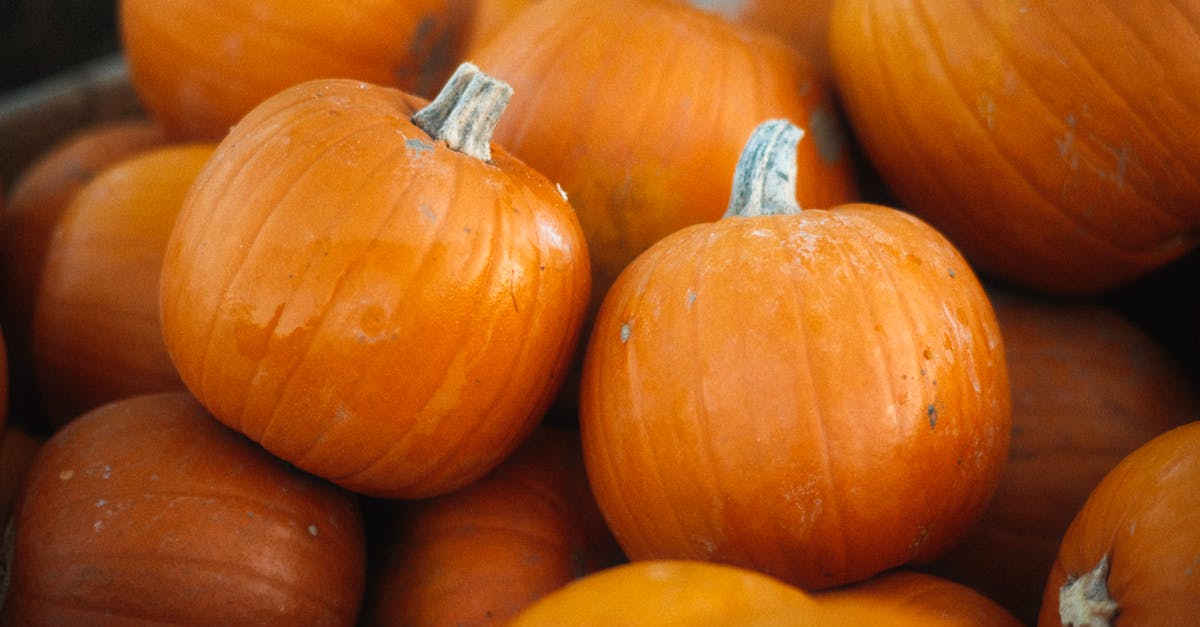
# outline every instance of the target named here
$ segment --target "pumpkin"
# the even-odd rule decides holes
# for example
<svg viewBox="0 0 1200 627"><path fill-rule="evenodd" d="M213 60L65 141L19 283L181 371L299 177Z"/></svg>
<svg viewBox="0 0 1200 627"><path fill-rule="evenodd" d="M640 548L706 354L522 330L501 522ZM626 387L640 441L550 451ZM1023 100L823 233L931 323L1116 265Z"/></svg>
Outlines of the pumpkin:
<svg viewBox="0 0 1200 627"><path fill-rule="evenodd" d="M178 213L191 184L215 148L213 144L188 144L151 149L110 166L81 189L59 218L47 250L34 316L33 366L43 408L50 424L56 427L101 404L134 394L184 389L165 348L158 314L159 284L164 251Z"/></svg>
<svg viewBox="0 0 1200 627"><path fill-rule="evenodd" d="M127 157L164 143L162 133L151 122L144 120L114 120L93 125L80 130L44 152L20 173L14 181L0 217L0 284L3 290L0 300L0 319L8 342L14 397L24 407L32 404L33 383L30 367L33 312L45 257L54 226L74 195L101 171Z"/></svg>
<svg viewBox="0 0 1200 627"><path fill-rule="evenodd" d="M738 166L728 215L720 220L686 228L656 243L626 268L602 305L584 357L580 418L586 465L595 496L617 540L631 559L697 559L750 567L811 591L857 581L903 563L933 559L961 539L981 515L998 483L1010 440L1009 391L1001 337L987 297L967 263L940 234L916 218L886 207L861 203L801 212L792 198L792 160L800 130L783 120L761 124Z"/></svg>
<svg viewBox="0 0 1200 627"><path fill-rule="evenodd" d="M1196 487L1200 482L1200 422L1193 422L1161 434L1125 457L1094 489L1067 529L1045 588L1038 626L1180 625L1193 623L1200 612L1200 530L1196 523L1196 513L1200 500Z"/></svg>
<svg viewBox="0 0 1200 627"><path fill-rule="evenodd" d="M361 514L354 496L290 468L244 438L216 422L185 391L135 396L102 406L78 418L48 439L35 457L15 511L12 559L4 624L103 624L185 623L289 625L304 624L353 625L361 602L365 568L365 547Z"/></svg>
<svg viewBox="0 0 1200 627"><path fill-rule="evenodd" d="M747 625L756 627L806 625L815 627L851 625L1013 627L1020 624L996 604L965 587L927 575L912 573L895 573L842 590L812 595L764 574L747 569L704 562L660 560L621 565L581 578L539 600L520 614L512 624L516 627L534 627L555 625L602 626L619 624L640 627Z"/></svg>
<svg viewBox="0 0 1200 627"><path fill-rule="evenodd" d="M162 274L161 311L166 346L185 384L216 417L301 468L358 492L388 498L420 498L453 491L480 478L515 450L548 408L575 350L589 291L588 251L578 222L555 184L486 140L508 89L467 64L433 103L381 86L335 78L311 82L284 91L256 107L218 147L184 204L169 244Z"/></svg>
<svg viewBox="0 0 1200 627"><path fill-rule="evenodd" d="M514 86L515 93L506 116L497 126L495 140L564 188L588 236L596 306L622 268L653 242L685 226L719 218L730 192L730 174L750 133L760 121L773 117L789 118L807 130L811 139L798 148L797 198L802 206L825 207L852 199L856 195L838 116L816 72L802 56L773 37L742 29L686 3L661 0L542 0L517 13L494 34L465 54L482 69Z"/></svg>
<svg viewBox="0 0 1200 627"><path fill-rule="evenodd" d="M176 0L167 8L155 0L123 0L118 4L122 49L128 62L131 81L142 102L173 138L218 140L246 113L264 99L289 86L317 78L350 78L394 86L429 98L444 83L459 60L463 24L469 3L446 0L411 0L403 2L372 0L306 3L277 0L248 3L237 0Z"/></svg>
<svg viewBox="0 0 1200 627"><path fill-rule="evenodd" d="M1013 403L1013 428L1009 458L998 490L984 518L958 546L932 566L933 572L958 580L997 599L1028 624L1036 621L1044 586L1066 528L1098 482L1124 457L1152 438L1172 428L1200 418L1200 401L1188 373L1152 336L1109 307L1088 302L1059 302L1010 291L992 290L991 299L1004 339Z"/></svg>
<svg viewBox="0 0 1200 627"><path fill-rule="evenodd" d="M372 572L374 585L367 602L367 625L503 625L528 605L570 581L615 563L621 556L588 489L577 432L563 427L545 426L538 429L513 456L482 479L461 490L443 496L412 502L394 500L375 552L380 562Z"/></svg>
<svg viewBox="0 0 1200 627"><path fill-rule="evenodd" d="M902 0L842 0L831 13L830 47L837 89L853 129L870 161L903 205L946 234L982 274L1031 289L1063 294L1087 294L1110 290L1180 257L1196 245L1200 213L1200 158L1193 129L1200 123L1200 112L1190 95L1200 92L1200 14L1172 3L1091 2L1077 0L1034 3Z"/></svg>

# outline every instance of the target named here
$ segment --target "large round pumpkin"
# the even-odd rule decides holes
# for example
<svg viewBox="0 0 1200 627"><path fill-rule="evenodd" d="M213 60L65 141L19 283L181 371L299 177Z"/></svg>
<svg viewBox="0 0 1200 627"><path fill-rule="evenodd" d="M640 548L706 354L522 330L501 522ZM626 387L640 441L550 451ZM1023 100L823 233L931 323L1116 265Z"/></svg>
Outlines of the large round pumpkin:
<svg viewBox="0 0 1200 627"><path fill-rule="evenodd" d="M365 625L410 625L460 627L472 625L504 625L525 607L573 580L615 563L621 556L592 497L584 471L578 433L569 428L546 426L539 428L506 462L469 487L443 496L416 501L392 501L375 545L376 565L371 574L373 584L365 608Z"/></svg>
<svg viewBox="0 0 1200 627"><path fill-rule="evenodd" d="M1164 433L1130 453L1096 486L1068 528L1047 582L1038 623L1042 627L1065 625L1104 627L1112 625L1135 625L1168 626L1193 624L1200 615L1200 528L1195 519L1200 503L1200 422L1193 422Z"/></svg>
<svg viewBox="0 0 1200 627"><path fill-rule="evenodd" d="M128 61L131 80L144 105L174 138L220 140L232 125L259 102L285 88L309 80L321 78L350 78L393 86L428 97L434 95L459 60L463 23L469 3L452 0L343 0L336 2L296 2L281 0L175 0L168 5L154 0L123 0L119 3L122 49Z"/></svg>
<svg viewBox="0 0 1200 627"><path fill-rule="evenodd" d="M974 0L841 0L832 11L830 41L838 92L864 150L901 202L947 235L981 272L1039 290L1069 293L1097 292L1117 286L1177 258L1195 246L1200 219L1200 146L1196 133L1200 112L1194 97L1200 87L1200 13L1194 3L1062 0L1051 2L978 2Z"/></svg>
<svg viewBox="0 0 1200 627"><path fill-rule="evenodd" d="M185 392L136 396L103 406L73 421L44 443L31 465L14 514L12 556L3 622L10 625L158 624L354 625L365 580L365 543L360 509L353 495L290 468L243 437L217 423Z"/></svg>
<svg viewBox="0 0 1200 627"><path fill-rule="evenodd" d="M933 559L961 538L982 513L999 480L1009 443L1009 389L1000 333L985 293L962 257L940 234L914 217L886 207L861 204L789 213L777 202L790 203L786 145L755 161L754 139L745 154L756 170L746 177L741 163L728 217L686 228L656 243L625 270L602 305L585 355L580 420L588 472L596 497L618 541L631 559L699 559L752 567L809 590L861 580L907 561Z"/></svg>
<svg viewBox="0 0 1200 627"><path fill-rule="evenodd" d="M166 351L159 319L159 285L164 251L186 193L216 146L202 143L163 147L145 151L105 169L78 192L56 222L54 236L48 246L35 307L33 349L35 378L45 414L52 426L60 426L80 414L107 402L135 394L183 389L183 385Z"/></svg>
<svg viewBox="0 0 1200 627"><path fill-rule="evenodd" d="M501 86L461 94L454 78L436 107L397 90L349 80L327 79L290 88L262 103L229 133L195 183L176 224L163 266L161 311L166 344L185 384L215 416L297 466L357 491L389 497L425 497L463 487L500 463L533 429L554 396L575 349L589 292L588 254L578 222L556 185L486 140L484 117L495 116ZM414 125L414 114L444 110L455 105L446 125Z"/></svg>
<svg viewBox="0 0 1200 627"><path fill-rule="evenodd" d="M467 51L467 57L491 74L511 84L516 91L507 114L497 127L495 141L564 187L587 235L593 263L596 304L624 266L655 241L682 227L719 218L730 194L730 175L743 146L758 122L775 117L788 118L807 130L808 138L799 148L796 196L803 207L825 207L851 200L855 194L837 115L820 77L806 59L775 38L735 27L720 17L685 3L666 0L540 0L517 14L482 44Z"/></svg>
<svg viewBox="0 0 1200 627"><path fill-rule="evenodd" d="M983 519L956 548L933 565L934 572L961 581L993 597L1029 623L1036 619L1046 579L1067 527L1098 482L1129 453L1157 435L1200 417L1200 399L1189 375L1148 333L1111 309L1097 304L1043 300L1009 291L995 290L990 294L1004 340L1013 401L1013 432L1009 457L998 491Z"/></svg>

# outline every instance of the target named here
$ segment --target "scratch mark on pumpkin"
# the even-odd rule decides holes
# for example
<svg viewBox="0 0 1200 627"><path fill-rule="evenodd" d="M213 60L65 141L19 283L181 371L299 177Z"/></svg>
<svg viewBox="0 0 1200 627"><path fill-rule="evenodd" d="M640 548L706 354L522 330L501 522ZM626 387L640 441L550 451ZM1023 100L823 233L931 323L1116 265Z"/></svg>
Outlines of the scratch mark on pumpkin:
<svg viewBox="0 0 1200 627"><path fill-rule="evenodd" d="M67 469L60 472L59 475L60 480L65 481L70 480L75 474L73 469Z"/></svg>

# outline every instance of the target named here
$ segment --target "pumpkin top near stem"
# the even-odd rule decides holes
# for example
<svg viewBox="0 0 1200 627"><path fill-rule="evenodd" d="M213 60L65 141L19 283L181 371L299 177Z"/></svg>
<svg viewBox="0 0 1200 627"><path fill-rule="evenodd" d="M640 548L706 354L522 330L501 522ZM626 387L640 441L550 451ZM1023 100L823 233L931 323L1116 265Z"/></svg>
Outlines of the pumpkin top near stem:
<svg viewBox="0 0 1200 627"><path fill-rule="evenodd" d="M495 128L513 93L512 87L506 83L484 73L474 64L467 62L460 65L433 101L412 116L411 122L435 139L445 141L450 148L486 162L491 162L490 142Z"/></svg>
<svg viewBox="0 0 1200 627"><path fill-rule="evenodd" d="M724 217L738 216L745 217L761 215L788 215L798 213L801 209L796 200L797 158L797 145L804 136L804 131L785 119L767 120L756 127L740 155L734 174L730 202Z"/></svg>

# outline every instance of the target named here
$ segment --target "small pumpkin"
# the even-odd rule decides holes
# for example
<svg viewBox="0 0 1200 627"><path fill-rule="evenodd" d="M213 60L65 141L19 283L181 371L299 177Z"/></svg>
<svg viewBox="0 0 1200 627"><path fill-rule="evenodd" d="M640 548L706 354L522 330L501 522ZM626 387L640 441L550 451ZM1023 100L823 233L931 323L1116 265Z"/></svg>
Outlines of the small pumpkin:
<svg viewBox="0 0 1200 627"><path fill-rule="evenodd" d="M469 59L516 90L506 117L497 125L495 140L565 189L587 235L592 262L596 306L623 267L654 242L682 227L719 218L730 194L730 177L742 147L759 121L775 117L791 119L807 130L810 140L799 146L795 195L803 206L826 207L853 199L856 192L838 115L817 71L801 55L777 39L739 27L687 3L664 0L539 0L516 14L494 34L466 52Z"/></svg>
<svg viewBox="0 0 1200 627"><path fill-rule="evenodd" d="M183 389L183 385L167 353L159 319L159 280L168 239L189 187L216 147L212 144L186 144L151 149L110 166L80 190L60 216L48 246L35 307L33 349L35 379L48 422L55 428L98 405L134 394Z"/></svg>
<svg viewBox="0 0 1200 627"><path fill-rule="evenodd" d="M516 627L534 627L569 624L581 627L622 624L637 627L748 625L761 627L805 625L825 627L852 625L999 627L1016 627L1019 623L996 604L965 587L927 575L912 573L893 573L847 588L814 595L761 573L737 567L701 562L661 560L639 562L618 566L586 576L545 597L522 612L512 624Z"/></svg>
<svg viewBox="0 0 1200 627"><path fill-rule="evenodd" d="M799 210L793 199L792 161L800 130L783 120L761 124L739 163L729 215L717 221L688 227L659 241L625 269L602 305L584 358L580 423L589 479L611 529L630 559L697 559L750 567L811 591L857 581L906 562L932 560L962 538L981 515L999 481L1009 443L1009 385L999 329L985 293L966 262L939 233L912 216L878 205L852 204L825 210Z"/></svg>
<svg viewBox="0 0 1200 627"><path fill-rule="evenodd" d="M562 427L540 427L509 459L482 479L461 490L443 496L412 502L391 502L389 521L376 546L379 562L371 574L374 585L366 606L366 625L414 625L435 626L502 625L536 600L577 578L616 563L621 557L588 488L577 431Z"/></svg>
<svg viewBox="0 0 1200 627"><path fill-rule="evenodd" d="M365 573L365 546L361 514L354 496L294 470L211 418L185 391L136 396L102 406L82 416L46 440L33 461L15 511L4 623L27 625L182 623L289 625L304 624L353 625L361 602Z"/></svg>
<svg viewBox="0 0 1200 627"><path fill-rule="evenodd" d="M1200 614L1200 531L1195 515L1200 502L1196 486L1200 484L1200 422L1193 422L1161 434L1126 456L1094 489L1067 529L1045 588L1038 625L1042 627L1064 625L1103 627L1114 625L1180 625L1193 623Z"/></svg>
<svg viewBox="0 0 1200 627"><path fill-rule="evenodd" d="M900 0L842 0L831 12L830 46L836 84L849 121L867 156L903 205L946 234L981 273L1028 288L1062 294L1088 294L1111 290L1178 258L1197 246L1200 220L1200 158L1194 130L1200 123L1200 112L1190 94L1199 93L1200 13L1169 3L1088 2L1077 0L1038 3Z"/></svg>
<svg viewBox="0 0 1200 627"><path fill-rule="evenodd" d="M409 0L402 2L372 0L302 3L280 0L248 2L237 0L176 0L167 7L154 0L123 0L118 5L122 48L129 65L130 79L144 105L174 139L218 140L247 112L264 99L287 87L317 78L349 78L393 86L428 97L436 93L460 59L462 26L471 3L448 0Z"/></svg>
<svg viewBox="0 0 1200 627"><path fill-rule="evenodd" d="M33 383L30 368L33 312L45 257L56 222L75 194L101 171L123 159L166 142L161 131L149 120L135 119L105 122L84 128L47 150L21 172L13 183L0 217L0 284L3 290L0 300L0 320L5 330L14 380L14 392L21 397L22 407L32 404Z"/></svg>
<svg viewBox="0 0 1200 627"><path fill-rule="evenodd" d="M932 566L933 572L962 582L995 598L1030 625L1036 620L1044 585L1067 527L1098 482L1125 456L1157 435L1200 417L1200 399L1187 372L1152 336L1109 307L1089 302L1062 302L994 288L990 294L1004 340L1013 401L1013 430L1009 457L997 493L982 520L958 546Z"/></svg>
<svg viewBox="0 0 1200 627"><path fill-rule="evenodd" d="M487 140L509 90L467 63L432 104L394 89L343 79L317 80L284 91L256 107L222 142L191 190L171 237L162 273L161 312L166 345L184 383L216 417L297 466L355 491L381 497L418 498L454 491L480 478L509 455L534 428L557 391L576 347L589 292L588 252L576 217L555 184Z"/></svg>

